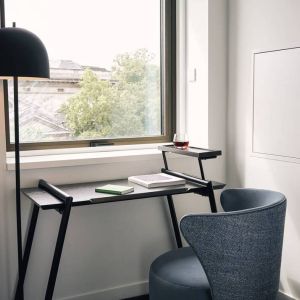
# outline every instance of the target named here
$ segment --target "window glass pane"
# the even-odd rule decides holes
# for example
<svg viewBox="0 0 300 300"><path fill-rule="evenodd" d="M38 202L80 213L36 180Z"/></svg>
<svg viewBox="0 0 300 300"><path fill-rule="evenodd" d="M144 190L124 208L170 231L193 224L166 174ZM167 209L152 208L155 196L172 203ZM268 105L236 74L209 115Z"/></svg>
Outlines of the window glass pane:
<svg viewBox="0 0 300 300"><path fill-rule="evenodd" d="M6 26L9 27L14 20L18 27L23 27L37 34L45 44L49 54L51 79L43 81L19 81L20 128L21 142L37 142L111 138L144 137L162 135L161 98L161 54L160 39L161 35L160 20L160 0L87 0L83 1L65 0L6 0ZM13 84L9 80L9 102L10 140L14 142L13 127Z"/></svg>

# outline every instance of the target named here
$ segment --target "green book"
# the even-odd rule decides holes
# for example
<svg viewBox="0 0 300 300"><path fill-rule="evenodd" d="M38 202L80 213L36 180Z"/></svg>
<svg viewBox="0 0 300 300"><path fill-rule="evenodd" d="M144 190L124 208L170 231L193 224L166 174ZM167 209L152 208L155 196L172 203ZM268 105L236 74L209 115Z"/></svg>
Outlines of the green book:
<svg viewBox="0 0 300 300"><path fill-rule="evenodd" d="M127 194L134 191L134 188L129 186L124 186L108 184L108 185L103 186L99 187L96 188L95 191L101 193L115 194L120 195Z"/></svg>

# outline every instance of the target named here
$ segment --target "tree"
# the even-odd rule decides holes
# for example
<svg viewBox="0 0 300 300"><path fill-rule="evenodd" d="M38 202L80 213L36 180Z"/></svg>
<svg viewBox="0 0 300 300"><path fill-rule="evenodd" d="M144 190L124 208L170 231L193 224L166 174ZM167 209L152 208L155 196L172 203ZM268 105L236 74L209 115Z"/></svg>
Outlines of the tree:
<svg viewBox="0 0 300 300"><path fill-rule="evenodd" d="M60 111L65 114L66 124L74 136L87 138L126 137L159 134L160 130L160 88L159 67L151 63L153 56L149 54L147 50L141 49L132 54L127 53L119 55L115 58L112 68L112 82L100 80L90 69L86 69L80 83L80 90L78 94L72 97L62 106Z"/></svg>
<svg viewBox="0 0 300 300"><path fill-rule="evenodd" d="M99 80L95 74L90 69L86 69L80 83L80 90L78 94L72 97L62 106L60 110L65 116L67 127L70 129L74 136L93 136L96 132L102 136L109 134L110 122L110 116L112 112L112 107L109 102L112 97L112 91L108 82Z"/></svg>

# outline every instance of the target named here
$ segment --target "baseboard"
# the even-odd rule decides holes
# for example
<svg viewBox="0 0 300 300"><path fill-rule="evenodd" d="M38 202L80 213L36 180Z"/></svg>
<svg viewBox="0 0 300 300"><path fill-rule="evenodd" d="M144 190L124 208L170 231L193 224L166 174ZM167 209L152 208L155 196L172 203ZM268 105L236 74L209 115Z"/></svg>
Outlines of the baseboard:
<svg viewBox="0 0 300 300"><path fill-rule="evenodd" d="M99 290L81 294L61 298L57 298L57 300L118 300L126 298L134 297L139 295L143 295L148 293L148 281L138 282L134 283L115 287L102 290ZM297 300L279 291L277 300Z"/></svg>
<svg viewBox="0 0 300 300"><path fill-rule="evenodd" d="M278 295L277 300L296 300L296 299L291 297L287 295L282 292L279 292Z"/></svg>
<svg viewBox="0 0 300 300"><path fill-rule="evenodd" d="M148 281L141 281L143 282L138 282L130 284L118 286L102 290L99 290L81 294L65 297L61 298L57 298L57 300L118 300L132 297L145 294L148 293Z"/></svg>

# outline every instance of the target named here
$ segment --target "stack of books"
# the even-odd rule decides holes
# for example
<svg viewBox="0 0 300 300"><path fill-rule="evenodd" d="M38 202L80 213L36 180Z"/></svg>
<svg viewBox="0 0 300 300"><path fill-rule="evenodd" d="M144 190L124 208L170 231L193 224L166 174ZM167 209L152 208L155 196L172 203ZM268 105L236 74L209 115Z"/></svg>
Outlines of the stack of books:
<svg viewBox="0 0 300 300"><path fill-rule="evenodd" d="M128 180L137 184L144 186L148 188L162 187L166 186L181 185L185 184L187 182L185 180L180 178L163 173L159 173L157 174L141 175L128 177Z"/></svg>
<svg viewBox="0 0 300 300"><path fill-rule="evenodd" d="M125 186L109 184L107 185L106 185L99 187L96 188L95 191L100 193L104 193L120 195L127 194L134 191L134 188L130 186Z"/></svg>

